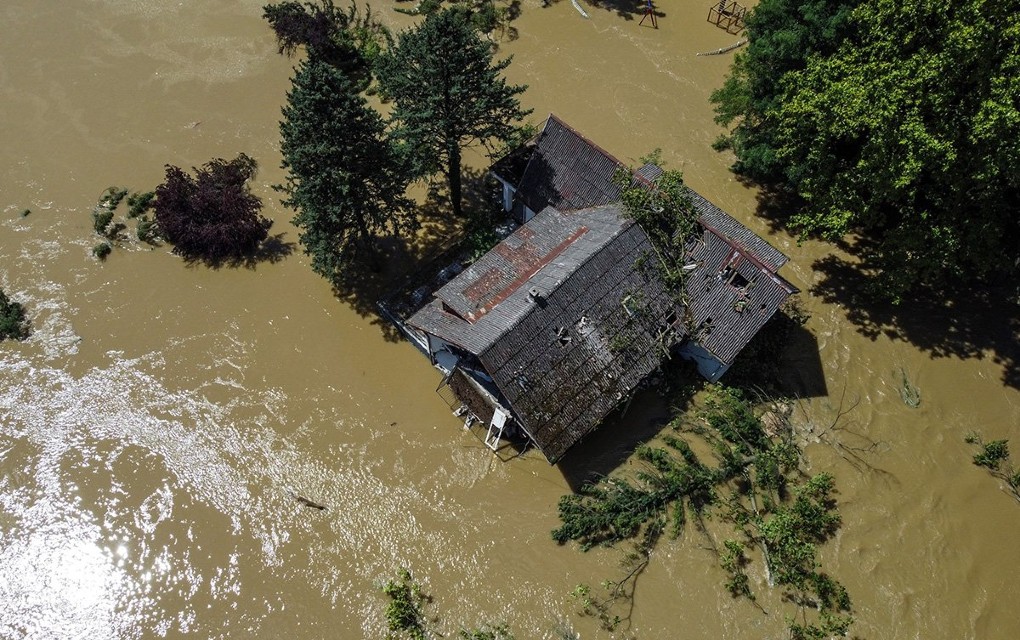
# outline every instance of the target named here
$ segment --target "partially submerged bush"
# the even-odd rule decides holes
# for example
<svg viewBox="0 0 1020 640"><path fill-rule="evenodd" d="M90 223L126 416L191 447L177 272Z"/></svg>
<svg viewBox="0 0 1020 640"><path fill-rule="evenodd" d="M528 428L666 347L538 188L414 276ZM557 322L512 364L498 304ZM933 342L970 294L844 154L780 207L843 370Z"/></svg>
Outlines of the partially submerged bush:
<svg viewBox="0 0 1020 640"><path fill-rule="evenodd" d="M29 324L23 305L10 299L2 289L0 289L0 340L8 339L23 340L29 336Z"/></svg>
<svg viewBox="0 0 1020 640"><path fill-rule="evenodd" d="M155 220L151 220L144 215L139 219L136 231L137 237L140 241L152 244L159 240L159 230Z"/></svg>
<svg viewBox="0 0 1020 640"><path fill-rule="evenodd" d="M166 165L166 181L156 188L155 219L162 237L175 246L174 252L190 259L202 259L214 262L253 253L266 238L272 221L259 215L262 204L260 199L250 192L246 182L256 174L257 162L243 153L233 160L215 159L198 168L194 168L195 178L173 165Z"/></svg>
<svg viewBox="0 0 1020 640"><path fill-rule="evenodd" d="M113 211L106 205L101 203L92 211L93 226L96 233L100 235L106 235L110 224L113 218Z"/></svg>
<svg viewBox="0 0 1020 640"><path fill-rule="evenodd" d="M398 575L398 580L389 580L382 588L384 594L390 599L385 612L391 639L402 636L417 640L426 640L426 619L422 609L429 599L418 584L414 582L410 573L407 569L401 569Z"/></svg>
<svg viewBox="0 0 1020 640"><path fill-rule="evenodd" d="M105 241L95 245L92 249L92 254L98 259L102 261L112 252L112 246L109 242Z"/></svg>
<svg viewBox="0 0 1020 640"><path fill-rule="evenodd" d="M108 207L111 211L116 209L120 203L127 195L129 190L125 188L121 188L111 185L100 199L100 204Z"/></svg>
<svg viewBox="0 0 1020 640"><path fill-rule="evenodd" d="M967 443L975 445L981 448L972 458L974 465L986 468L991 475L1002 480L1006 483L1008 492L1020 503L1020 473L1016 469L1011 459L1008 447L1008 440L1004 439L985 442L978 432L970 432L965 439Z"/></svg>
<svg viewBox="0 0 1020 640"><path fill-rule="evenodd" d="M155 199L155 191L141 193L134 193L128 197L127 202L129 207L128 218L136 218L142 215L152 208L153 203Z"/></svg>

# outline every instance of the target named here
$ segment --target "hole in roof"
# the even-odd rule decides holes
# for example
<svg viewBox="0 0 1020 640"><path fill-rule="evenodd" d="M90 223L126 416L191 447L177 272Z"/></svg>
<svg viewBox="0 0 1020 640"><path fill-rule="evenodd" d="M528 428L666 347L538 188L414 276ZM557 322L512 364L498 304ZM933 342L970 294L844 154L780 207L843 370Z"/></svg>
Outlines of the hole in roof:
<svg viewBox="0 0 1020 640"><path fill-rule="evenodd" d="M748 279L738 272L735 272L729 282L733 287L739 290L746 289L751 283Z"/></svg>

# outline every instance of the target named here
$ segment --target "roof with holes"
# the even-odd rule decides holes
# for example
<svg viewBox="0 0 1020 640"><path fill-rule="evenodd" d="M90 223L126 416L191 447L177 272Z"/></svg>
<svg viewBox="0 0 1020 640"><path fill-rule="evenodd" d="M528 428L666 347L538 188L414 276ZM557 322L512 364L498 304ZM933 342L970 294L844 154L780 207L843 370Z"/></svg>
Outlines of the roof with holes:
<svg viewBox="0 0 1020 640"><path fill-rule="evenodd" d="M700 195L689 191L699 215L699 234L687 242L687 308L683 310L667 292L655 269L644 265L653 250L646 233L623 213L614 176L624 165L552 115L536 137L493 167L493 173L516 187L516 197L540 213L437 291L434 298L413 316L407 323L464 351L488 373L515 418L551 462L556 460L592 430L658 366L670 348L688 338L692 339L728 365L796 288L774 273L788 260L781 252ZM636 179L652 185L663 170L647 164L635 172Z"/></svg>
<svg viewBox="0 0 1020 640"><path fill-rule="evenodd" d="M652 249L641 227L624 218L616 205L563 213L549 207L437 292L435 300L409 319L411 325L455 345L476 356L508 404L516 419L551 462L591 431L659 365L665 353L684 336L676 306L652 268L637 268Z"/></svg>

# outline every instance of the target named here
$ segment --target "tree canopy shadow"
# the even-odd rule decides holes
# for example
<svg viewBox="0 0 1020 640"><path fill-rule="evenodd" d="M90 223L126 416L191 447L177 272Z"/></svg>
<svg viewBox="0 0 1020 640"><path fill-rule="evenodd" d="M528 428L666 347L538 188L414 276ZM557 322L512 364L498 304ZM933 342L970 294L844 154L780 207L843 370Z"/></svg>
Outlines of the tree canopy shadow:
<svg viewBox="0 0 1020 640"><path fill-rule="evenodd" d="M863 336L874 340L881 336L905 341L926 352L933 358L957 357L963 359L982 359L989 357L1003 369L1002 382L1006 386L1020 389L1020 313L1012 292L1004 285L977 286L937 292L921 291L913 298L897 304L877 301L868 293L875 287L874 276L866 257L857 262L835 255L828 255L815 261L811 267L824 277L811 291L827 302L842 305L846 310L847 318ZM853 259L866 254L866 248L856 246L850 248Z"/></svg>
<svg viewBox="0 0 1020 640"><path fill-rule="evenodd" d="M615 12L617 16L625 20L630 21L634 20L639 16L644 15L646 5L644 0L578 0L585 5L602 9L608 11ZM547 7L555 3L564 2L569 2L569 0L543 0L543 7ZM656 18L662 18L668 15L656 6L653 11Z"/></svg>
<svg viewBox="0 0 1020 640"><path fill-rule="evenodd" d="M605 418L598 428L569 450L556 465L574 492L609 475L627 462L638 447L653 438L664 429L672 417L668 405L661 396L653 391L645 391L636 394L630 404L619 408Z"/></svg>
<svg viewBox="0 0 1020 640"><path fill-rule="evenodd" d="M254 252L250 253L216 259L212 259L199 256L181 256L188 267L200 265L216 270L223 268L242 268L254 270L262 263L277 264L293 253L296 247L296 243L284 240L286 232L269 235Z"/></svg>
<svg viewBox="0 0 1020 640"><path fill-rule="evenodd" d="M810 291L828 303L843 305L847 318L861 334L873 340L882 335L907 342L935 358L983 359L989 357L1003 368L1001 380L1005 386L1020 388L1020 310L1015 283L985 283L969 281L937 291L920 287L913 296L896 304L880 299L882 273L874 258L877 254L875 241L866 238L828 240L809 234L812 239L825 240L845 256L830 254L814 260L811 267L823 277ZM742 184L759 190L757 215L766 220L773 231L799 234L789 223L790 215L805 205L803 199L783 188L752 180L737 173L737 178Z"/></svg>
<svg viewBox="0 0 1020 640"><path fill-rule="evenodd" d="M368 318L373 326L378 327L385 340L397 343L404 338L400 331L378 306L380 301L414 289L438 263L450 258L450 252L462 238L467 220L454 220L448 194L442 186L430 185L426 199L419 205L417 214L421 223L421 229L413 236L405 237L391 235L378 239L377 269L367 267L351 271L342 282L333 283L334 294L342 302L348 305L362 318ZM493 186L484 170L466 169L463 176L464 212L472 216L491 210L494 195Z"/></svg>
<svg viewBox="0 0 1020 640"><path fill-rule="evenodd" d="M634 395L631 401L622 405L608 415L596 430L570 449L556 464L573 492L577 492L583 487L606 477L633 459L632 455L638 447L656 437L667 428L671 420L687 411L696 393L708 383L700 376L695 365L678 357L674 357L664 363L659 372L649 379L648 386Z"/></svg>

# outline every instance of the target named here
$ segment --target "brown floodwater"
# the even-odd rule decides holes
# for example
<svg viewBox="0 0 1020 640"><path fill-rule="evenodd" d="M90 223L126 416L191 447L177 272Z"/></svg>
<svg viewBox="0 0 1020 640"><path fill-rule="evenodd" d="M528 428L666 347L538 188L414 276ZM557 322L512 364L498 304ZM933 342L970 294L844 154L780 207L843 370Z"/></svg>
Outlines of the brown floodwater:
<svg viewBox="0 0 1020 640"><path fill-rule="evenodd" d="M570 470L548 465L537 452L503 463L463 428L435 391L441 377L409 344L394 340L371 313L337 300L300 251L238 269L189 266L163 249L125 241L103 265L92 258L91 208L107 185L152 189L167 163L188 167L243 151L261 163L255 186L284 248L297 239L271 185L280 181L277 123L293 61L282 58L260 16L262 1L4 0L0 13L0 287L28 306L35 332L27 342L0 344L0 638L292 637L369 638L385 635L379 584L408 566L434 597L441 630L504 620L520 638L551 638L565 620L586 638L610 637L589 620L576 617L571 588L617 575L618 551L581 552L551 542L558 500L579 468L603 466L634 442L602 433L573 453ZM822 553L826 567L849 587L857 613L853 632L863 638L1020 638L1017 531L1020 509L995 480L971 465L963 434L973 428L1020 443L1020 397L1004 351L1015 348L1007 316L970 320L965 355L932 356L946 322L932 321L902 338L889 331L866 336L852 320L860 311L848 300L810 293L827 279L814 265L832 246L797 240L755 216L757 197L727 170L732 158L709 149L718 132L707 100L733 56L695 57L738 39L704 22L708 2L664 1L657 31L595 6L586 20L565 0L543 9L538 0L524 0L519 39L500 48L516 58L507 75L531 86L524 100L539 120L551 111L627 162L658 146L693 186L792 256L785 276L804 290L810 330L788 355L790 383L811 397L801 401L802 436L812 442L842 405L858 404L842 421L841 442L860 449L865 464L823 442L807 446L810 470L836 473L844 527ZM766 612L724 593L722 572L697 535L659 545L638 589L629 635L641 638L782 638L786 607L751 574ZM644 432L664 411L645 397L616 426ZM898 390L901 367L922 391L920 408L905 407ZM374 8L393 27L411 23L382 1ZM330 507L326 512L301 507L291 491Z"/></svg>

